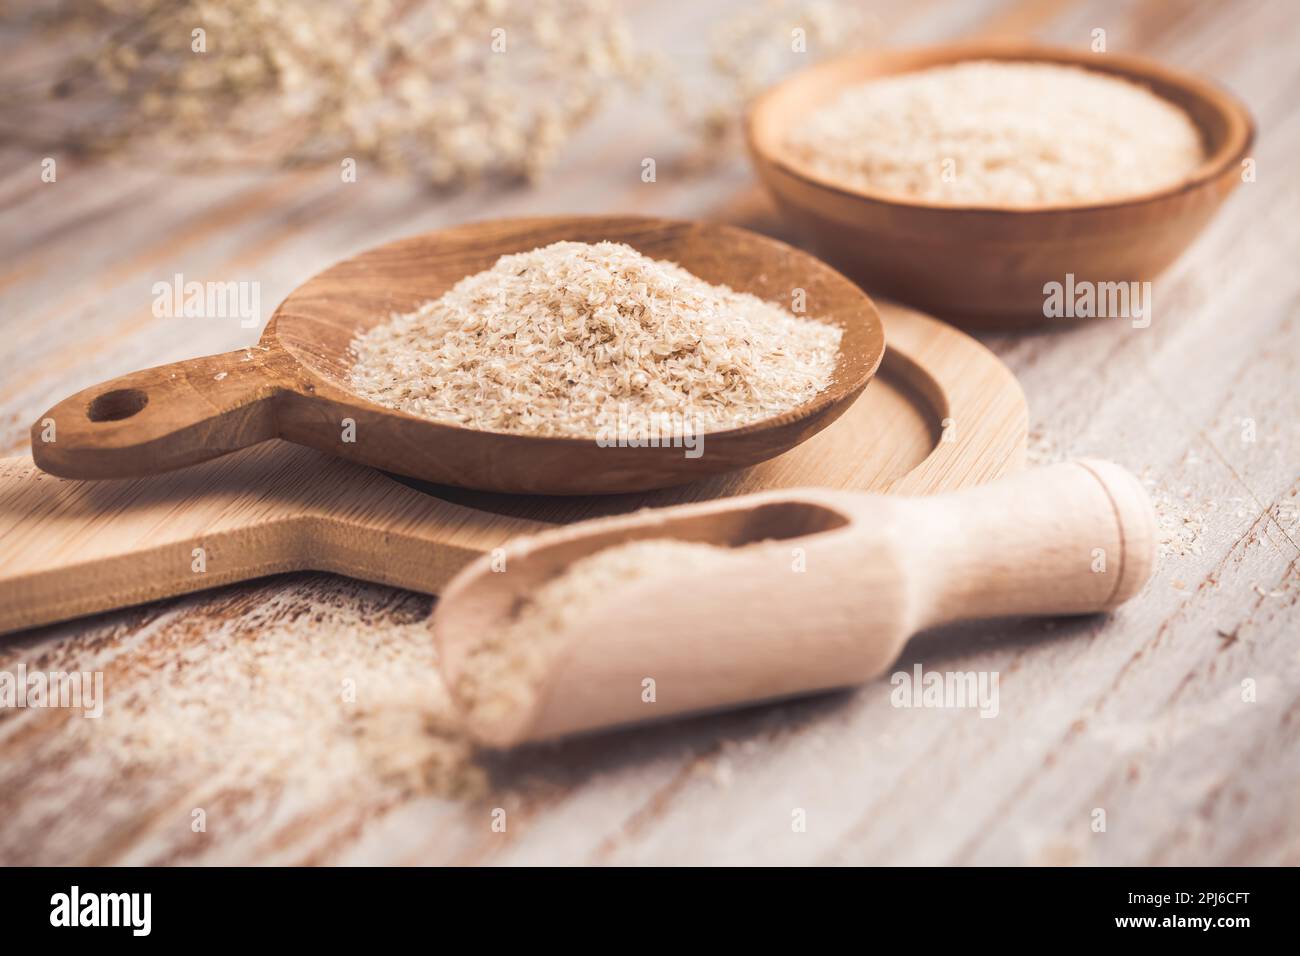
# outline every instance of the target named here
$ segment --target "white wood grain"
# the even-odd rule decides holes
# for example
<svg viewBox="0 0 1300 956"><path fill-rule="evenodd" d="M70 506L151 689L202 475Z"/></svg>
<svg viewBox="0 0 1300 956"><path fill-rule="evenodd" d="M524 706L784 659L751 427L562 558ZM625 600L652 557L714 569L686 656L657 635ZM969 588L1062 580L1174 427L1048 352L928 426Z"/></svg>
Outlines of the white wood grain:
<svg viewBox="0 0 1300 956"><path fill-rule="evenodd" d="M91 754L58 750L58 727L43 714L0 714L0 862L997 863L1300 863L1300 659L1295 648L1300 626L1300 327L1300 188L1293 171L1300 140L1300 46L1293 6L1283 0L1221 3L1036 0L953 3L879 4L883 39L908 44L999 32L1080 46L1101 26L1112 50L1143 53L1212 76L1246 100L1259 124L1258 181L1239 189L1194 248L1155 284L1155 323L1145 331L1105 322L1059 335L985 337L1022 381L1043 458L1097 454L1142 472L1180 508L1205 515L1198 553L1166 556L1147 591L1109 618L1001 623L937 631L912 643L898 667L1000 672L1000 716L892 708L886 682L856 692L534 750L494 761L490 793L468 804L416 792L397 797L359 785L309 797L291 780L193 781L181 766L149 792L132 772L96 769ZM10 145L0 152L0 451L20 453L31 418L64 394L134 368L251 343L255 333L230 324L154 319L149 284L179 271L198 279L258 279L265 307L328 262L383 240L467 218L549 212L631 211L772 221L733 199L751 183L743 163L732 160L709 172L638 181L639 158L681 149L664 121L642 123L626 103L603 118L546 183L533 190L479 190L443 199L364 169L358 184L342 185L332 171L200 176L106 165L61 164L58 184L39 183L39 154ZM396 600L328 576L296 576L25 633L0 643L0 660L57 660L128 670L151 654L257 621L257 609L275 602L289 618L329 599ZM671 4L654 16L665 50L698 49L690 4ZM188 813L197 795L213 799L227 825L200 842L188 831ZM508 809L508 831L490 830L492 808ZM806 810L807 832L791 832L791 812ZM1257 441L1242 442L1242 419L1254 420ZM1258 701L1242 703L1240 686L1254 680ZM1090 829L1096 808L1106 810L1106 833Z"/></svg>

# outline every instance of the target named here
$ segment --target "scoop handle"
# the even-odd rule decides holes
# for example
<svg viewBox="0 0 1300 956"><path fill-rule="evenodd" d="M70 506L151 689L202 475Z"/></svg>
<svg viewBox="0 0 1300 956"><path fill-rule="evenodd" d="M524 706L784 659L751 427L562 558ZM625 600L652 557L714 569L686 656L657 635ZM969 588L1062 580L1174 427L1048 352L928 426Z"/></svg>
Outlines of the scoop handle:
<svg viewBox="0 0 1300 956"><path fill-rule="evenodd" d="M280 389L262 350L252 348L145 369L87 388L61 401L38 418L31 428L32 457L43 471L65 478L88 479L143 477L205 461L277 436L273 399Z"/></svg>
<svg viewBox="0 0 1300 956"><path fill-rule="evenodd" d="M1155 519L1150 499L1139 480L1120 465L1096 459L1081 459L1021 473L992 484L952 494L898 501L906 540L901 550L916 588L917 628L958 620L1020 615L1079 614L1110 610L1136 594L1150 577L1155 562Z"/></svg>

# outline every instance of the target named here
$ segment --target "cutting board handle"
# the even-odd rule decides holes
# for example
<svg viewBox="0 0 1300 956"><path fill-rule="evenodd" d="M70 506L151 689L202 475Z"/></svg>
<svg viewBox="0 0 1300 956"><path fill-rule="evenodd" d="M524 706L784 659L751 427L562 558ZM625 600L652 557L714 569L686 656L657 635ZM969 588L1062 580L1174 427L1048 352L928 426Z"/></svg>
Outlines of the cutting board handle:
<svg viewBox="0 0 1300 956"><path fill-rule="evenodd" d="M32 457L42 470L64 478L93 479L140 477L203 462L276 436L273 398L281 390L262 350L256 347L142 370L87 388L56 404L33 424L31 433Z"/></svg>
<svg viewBox="0 0 1300 956"><path fill-rule="evenodd" d="M273 441L215 461L153 477L118 481L65 481L36 469L29 458L0 459L0 633L289 571L319 570L434 594L466 563L520 533L536 533L548 525L527 518L500 518L423 493L364 466L288 443Z"/></svg>
<svg viewBox="0 0 1300 956"><path fill-rule="evenodd" d="M1014 475L983 487L933 497L898 500L908 534L904 553L911 568L910 580L925 583L916 600L920 628L963 619L1026 615L1081 614L1110 610L1132 597L1149 580L1155 561L1155 518L1148 494L1136 477L1118 464L1094 459L1080 459Z"/></svg>

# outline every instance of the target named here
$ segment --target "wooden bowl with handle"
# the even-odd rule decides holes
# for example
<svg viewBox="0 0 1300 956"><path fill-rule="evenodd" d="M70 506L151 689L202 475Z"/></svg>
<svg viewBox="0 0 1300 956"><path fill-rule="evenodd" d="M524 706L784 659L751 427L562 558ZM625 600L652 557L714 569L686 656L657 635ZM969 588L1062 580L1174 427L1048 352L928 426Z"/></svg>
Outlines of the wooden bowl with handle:
<svg viewBox="0 0 1300 956"><path fill-rule="evenodd" d="M885 347L883 327L874 303L855 284L808 253L737 227L642 217L598 216L497 220L464 225L390 243L344 261L309 279L278 307L257 346L136 372L83 390L50 408L32 427L32 455L38 467L57 476L84 479L142 477L201 462L277 437L402 475L475 490L533 494L606 494L670 487L761 462L794 447L836 420L863 391L881 362ZM527 251L562 240L623 242L651 258L672 260L706 281L788 304L795 289L803 289L807 317L840 326L843 336L829 386L793 410L740 427L704 433L695 458L679 447L600 446L594 438L547 437L476 430L422 418L368 401L350 389L351 344L360 332L443 294L460 279L491 267L502 255Z"/></svg>
<svg viewBox="0 0 1300 956"><path fill-rule="evenodd" d="M760 96L747 118L747 142L758 173L785 216L821 256L874 293L899 299L969 327L1040 328L1063 322L1044 315L1045 285L1051 282L1123 282L1148 281L1176 259L1193 240L1239 181L1255 136L1251 115L1237 99L1204 80L1137 57L989 41L848 56L800 72ZM867 190L837 182L816 171L786 147L787 133L802 119L834 99L842 90L877 78L972 60L1042 62L1076 66L1119 77L1144 86L1184 110L1201 132L1207 158L1183 183L1145 194L1089 204L1012 207L947 205Z"/></svg>

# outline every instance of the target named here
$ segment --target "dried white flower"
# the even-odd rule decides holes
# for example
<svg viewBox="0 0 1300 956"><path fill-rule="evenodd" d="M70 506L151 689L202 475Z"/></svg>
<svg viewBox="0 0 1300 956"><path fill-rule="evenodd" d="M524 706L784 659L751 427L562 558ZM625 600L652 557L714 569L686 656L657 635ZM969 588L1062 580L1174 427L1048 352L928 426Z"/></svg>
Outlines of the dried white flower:
<svg viewBox="0 0 1300 956"><path fill-rule="evenodd" d="M618 93L648 88L666 100L685 131L701 135L712 152L737 129L747 97L779 75L865 38L853 0L775 1L727 18L712 40L712 65L701 69L636 50L623 5L610 0L537 0L509 4L488 0L367 0L12 0L11 21L49 28L48 61L62 64L50 82L0 75L0 118L5 135L87 152L137 152L191 166L333 163L344 155L442 186L458 186L483 177L538 178L575 132ZM790 24L804 24L809 53L794 56L789 51ZM203 30L202 50L196 49L194 31ZM501 53L493 49L497 35L506 39Z"/></svg>

